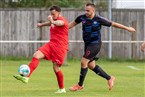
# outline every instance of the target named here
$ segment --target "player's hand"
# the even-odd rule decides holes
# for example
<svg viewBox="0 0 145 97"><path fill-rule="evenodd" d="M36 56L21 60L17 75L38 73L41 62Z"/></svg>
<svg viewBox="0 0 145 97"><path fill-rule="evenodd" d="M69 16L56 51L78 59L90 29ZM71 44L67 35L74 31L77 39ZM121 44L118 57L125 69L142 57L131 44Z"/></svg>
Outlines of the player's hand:
<svg viewBox="0 0 145 97"><path fill-rule="evenodd" d="M142 44L141 46L141 51L144 52L145 52L145 48Z"/></svg>
<svg viewBox="0 0 145 97"><path fill-rule="evenodd" d="M52 23L54 21L51 15L49 15L48 18L48 20Z"/></svg>
<svg viewBox="0 0 145 97"><path fill-rule="evenodd" d="M132 27L128 27L128 31L134 33L137 31Z"/></svg>
<svg viewBox="0 0 145 97"><path fill-rule="evenodd" d="M145 52L145 49L141 47L141 51L144 52Z"/></svg>
<svg viewBox="0 0 145 97"><path fill-rule="evenodd" d="M43 26L42 23L37 23L37 27L42 27Z"/></svg>

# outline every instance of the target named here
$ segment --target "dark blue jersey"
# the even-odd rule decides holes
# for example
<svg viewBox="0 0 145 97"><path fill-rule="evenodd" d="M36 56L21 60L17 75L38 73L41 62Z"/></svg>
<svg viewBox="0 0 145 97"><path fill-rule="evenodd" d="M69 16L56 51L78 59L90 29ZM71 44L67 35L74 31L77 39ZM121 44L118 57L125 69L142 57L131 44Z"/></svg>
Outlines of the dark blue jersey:
<svg viewBox="0 0 145 97"><path fill-rule="evenodd" d="M77 24L81 22L82 22L83 37L83 39L86 45L94 43L95 44L97 44L101 42L101 36L100 32L102 24L103 26L107 26L110 27L112 24L112 22L105 18L100 16L98 16L94 15L96 16L92 19L91 19L87 17L86 17L85 13L84 15L81 15L77 17L75 21Z"/></svg>

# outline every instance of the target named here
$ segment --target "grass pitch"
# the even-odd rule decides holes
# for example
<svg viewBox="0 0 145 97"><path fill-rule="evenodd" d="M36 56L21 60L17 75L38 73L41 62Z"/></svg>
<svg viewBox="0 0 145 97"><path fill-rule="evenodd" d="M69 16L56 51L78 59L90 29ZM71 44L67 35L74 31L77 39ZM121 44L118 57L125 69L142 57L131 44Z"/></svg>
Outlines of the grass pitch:
<svg viewBox="0 0 145 97"><path fill-rule="evenodd" d="M63 74L64 72L65 82L65 86L67 93L65 94L56 94L53 92L57 91L58 87L55 75L52 68L52 62L48 61L41 60L39 65L38 67L33 73L30 79L28 84L25 84L13 78L13 74L17 74L17 70L21 63L22 64L28 64L30 60L8 60L4 59L0 61L0 97L145 97L144 92L145 94L145 88L144 83L145 85L145 78L144 74L145 72L144 65L145 67L145 62L139 61L119 61L99 60L98 59L97 64L105 70L108 74L113 75L116 77L115 85L112 91L109 91L108 88L107 81L104 79L100 77L90 70L89 70L85 80L85 88L81 91L74 92L70 92L68 88L78 82L80 69L80 60L68 60L67 65L62 66Z"/></svg>

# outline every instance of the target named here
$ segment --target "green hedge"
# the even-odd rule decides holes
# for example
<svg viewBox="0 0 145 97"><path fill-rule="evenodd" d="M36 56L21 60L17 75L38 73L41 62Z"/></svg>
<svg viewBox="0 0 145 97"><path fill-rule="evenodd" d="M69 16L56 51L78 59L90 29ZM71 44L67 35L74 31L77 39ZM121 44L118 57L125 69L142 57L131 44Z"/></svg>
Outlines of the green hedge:
<svg viewBox="0 0 145 97"><path fill-rule="evenodd" d="M84 4L88 2L92 2L92 0L18 0L18 2L12 2L12 0L0 0L0 7L3 8L18 8L16 7L21 8L29 8L34 7L32 8L37 7L49 7L53 5L57 5L65 8L84 8ZM106 9L107 7L107 0L96 0L96 1L94 0L96 5L97 5L97 8L102 8Z"/></svg>
<svg viewBox="0 0 145 97"><path fill-rule="evenodd" d="M12 2L12 0L9 0L9 2L7 2L4 0L0 0L0 7L5 7L3 8L12 7L29 7L27 8L32 7L50 7L52 5L58 5L62 7L77 8L81 8L84 4L86 0L25 0L19 0L19 2ZM90 2L92 0L87 0L88 1Z"/></svg>

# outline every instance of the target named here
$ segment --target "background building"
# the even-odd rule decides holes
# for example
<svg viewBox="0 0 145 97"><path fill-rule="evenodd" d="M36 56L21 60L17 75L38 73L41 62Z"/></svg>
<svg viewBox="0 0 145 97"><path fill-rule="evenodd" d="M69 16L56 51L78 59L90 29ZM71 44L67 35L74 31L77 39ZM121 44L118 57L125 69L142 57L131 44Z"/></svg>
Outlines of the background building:
<svg viewBox="0 0 145 97"><path fill-rule="evenodd" d="M145 9L145 0L113 0L112 5L113 8L122 9Z"/></svg>

